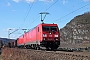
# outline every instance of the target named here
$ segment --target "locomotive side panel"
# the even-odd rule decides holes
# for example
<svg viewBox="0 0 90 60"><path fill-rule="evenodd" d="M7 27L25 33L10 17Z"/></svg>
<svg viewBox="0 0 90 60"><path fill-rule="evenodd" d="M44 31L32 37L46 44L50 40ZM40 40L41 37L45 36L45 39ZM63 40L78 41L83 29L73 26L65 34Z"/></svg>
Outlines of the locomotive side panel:
<svg viewBox="0 0 90 60"><path fill-rule="evenodd" d="M36 40L36 28L34 28L31 32L31 39L32 37L31 42L35 42Z"/></svg>
<svg viewBox="0 0 90 60"><path fill-rule="evenodd" d="M23 42L24 38L23 40L23 35L21 36L17 39L17 45L23 45L24 43Z"/></svg>
<svg viewBox="0 0 90 60"><path fill-rule="evenodd" d="M40 43L42 40L42 25L40 24L34 28L26 33L26 38L25 36L26 40L26 45L37 44L41 45L40 44Z"/></svg>
<svg viewBox="0 0 90 60"><path fill-rule="evenodd" d="M36 37L37 39L36 38L37 41L42 42L42 24L39 24L36 29Z"/></svg>
<svg viewBox="0 0 90 60"><path fill-rule="evenodd" d="M37 34L38 36L37 31L37 27L34 28L26 33L26 45L37 44L37 36L38 38Z"/></svg>
<svg viewBox="0 0 90 60"><path fill-rule="evenodd" d="M29 36L29 32L27 32L26 35L26 40L25 38L26 42L26 43L30 41Z"/></svg>

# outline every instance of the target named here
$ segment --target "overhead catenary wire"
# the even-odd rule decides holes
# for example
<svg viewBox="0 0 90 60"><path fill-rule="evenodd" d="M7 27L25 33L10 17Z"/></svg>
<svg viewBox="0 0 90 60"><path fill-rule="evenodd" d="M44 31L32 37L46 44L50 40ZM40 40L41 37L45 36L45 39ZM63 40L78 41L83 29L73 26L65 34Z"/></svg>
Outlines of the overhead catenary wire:
<svg viewBox="0 0 90 60"><path fill-rule="evenodd" d="M33 7L34 2L30 5L29 3L29 9L21 25L22 26L18 26L20 27L14 31L10 33L9 34L9 35L19 30L24 29L22 28L30 12L32 7Z"/></svg>
<svg viewBox="0 0 90 60"><path fill-rule="evenodd" d="M52 5L48 7L45 11L49 10L50 8L56 4L59 0L56 0Z"/></svg>
<svg viewBox="0 0 90 60"><path fill-rule="evenodd" d="M90 3L88 4L86 4L86 5L79 8L71 12L60 18L54 21L54 22L59 20L60 19L61 19L77 11L81 9L90 4ZM45 11L49 10L50 8L56 4L59 0L56 0L52 5L48 7ZM31 24L33 24L36 20L37 19L34 19ZM28 14L27 15L28 17ZM27 18L27 17L26 16L26 18Z"/></svg>
<svg viewBox="0 0 90 60"><path fill-rule="evenodd" d="M30 3L29 5L29 9L21 25L21 27L19 27L19 29L18 29L13 32L10 33L10 34L15 32L19 30L20 29L22 29L23 26L29 14L34 3L34 1L30 7ZM48 10L60 0L56 0L55 3L54 3L45 10L46 12ZM37 20L35 19L34 19L31 24L35 22ZM37 18L40 16L36 17ZM45 18L44 17L44 19L45 19Z"/></svg>
<svg viewBox="0 0 90 60"><path fill-rule="evenodd" d="M54 22L59 20L75 12L85 7L90 4L90 3L88 4L87 4L71 12L60 18L54 21ZM45 11L47 11L59 1L60 0L56 0L53 4L48 7ZM30 10L29 10L24 21L24 23L28 15ZM30 23L32 24L37 20L35 19ZM31 10L31 8L33 4L32 4L30 8ZM36 18L40 18L38 17L40 16L36 17Z"/></svg>
<svg viewBox="0 0 90 60"><path fill-rule="evenodd" d="M56 0L53 4L48 7L45 11L47 11L59 1L60 0ZM30 24L30 25L34 23L35 22L38 17L39 19L39 16L35 18ZM45 19L46 15L45 17L42 19Z"/></svg>
<svg viewBox="0 0 90 60"><path fill-rule="evenodd" d="M36 20L36 19L40 17L38 15L31 23L26 26L26 29L29 25L30 27L32 23L33 24Z"/></svg>
<svg viewBox="0 0 90 60"><path fill-rule="evenodd" d="M89 3L85 5L69 13L62 17L57 19L58 20L52 21L54 22L66 17L67 16L83 8L89 5L90 5L90 3Z"/></svg>
<svg viewBox="0 0 90 60"><path fill-rule="evenodd" d="M34 2L30 5L29 3L29 9L24 19L22 25L21 23L21 27L18 28L24 27L23 26L30 12L32 7L33 7Z"/></svg>
<svg viewBox="0 0 90 60"><path fill-rule="evenodd" d="M88 5L90 5L90 3L87 4L71 12L60 18L54 21L54 22L59 20L75 12L87 6ZM31 6L29 4L29 9L27 15L25 17L21 26L23 26L30 12L33 5L33 2ZM59 1L60 0L56 0L52 5L48 7L45 11L47 11ZM36 20L37 19L34 19L31 24L33 24ZM21 28L20 26L19 28Z"/></svg>

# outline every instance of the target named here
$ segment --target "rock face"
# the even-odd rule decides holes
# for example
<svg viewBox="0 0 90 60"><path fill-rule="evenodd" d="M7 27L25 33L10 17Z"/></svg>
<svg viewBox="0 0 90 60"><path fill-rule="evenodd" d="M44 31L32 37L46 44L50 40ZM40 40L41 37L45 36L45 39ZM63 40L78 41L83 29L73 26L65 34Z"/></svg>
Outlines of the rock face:
<svg viewBox="0 0 90 60"><path fill-rule="evenodd" d="M90 40L90 12L86 12L88 13L85 13L81 15L77 16L73 19L67 24L66 25L64 28L60 29L60 33L61 41L62 42L69 44L77 44L85 42L89 42Z"/></svg>

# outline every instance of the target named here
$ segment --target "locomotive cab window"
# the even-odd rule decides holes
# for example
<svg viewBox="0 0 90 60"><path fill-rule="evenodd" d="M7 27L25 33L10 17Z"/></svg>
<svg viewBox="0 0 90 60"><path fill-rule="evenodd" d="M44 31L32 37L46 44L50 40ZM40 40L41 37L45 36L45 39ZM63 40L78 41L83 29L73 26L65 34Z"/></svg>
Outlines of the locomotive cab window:
<svg viewBox="0 0 90 60"><path fill-rule="evenodd" d="M44 26L42 27L43 31L49 31L49 27L48 26Z"/></svg>
<svg viewBox="0 0 90 60"><path fill-rule="evenodd" d="M53 26L52 28L51 26L51 31L57 31L57 27Z"/></svg>
<svg viewBox="0 0 90 60"><path fill-rule="evenodd" d="M44 26L42 27L43 31L57 31L57 26Z"/></svg>

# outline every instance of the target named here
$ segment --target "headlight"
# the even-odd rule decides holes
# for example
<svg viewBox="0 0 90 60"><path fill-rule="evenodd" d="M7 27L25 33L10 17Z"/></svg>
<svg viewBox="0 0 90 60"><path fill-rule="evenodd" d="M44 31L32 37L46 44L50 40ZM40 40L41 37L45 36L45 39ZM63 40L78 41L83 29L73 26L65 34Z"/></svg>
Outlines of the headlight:
<svg viewBox="0 0 90 60"><path fill-rule="evenodd" d="M47 37L47 35L45 34L43 34L43 37Z"/></svg>
<svg viewBox="0 0 90 60"><path fill-rule="evenodd" d="M55 39L58 40L58 38Z"/></svg>
<svg viewBox="0 0 90 60"><path fill-rule="evenodd" d="M58 38L54 38L54 40L60 40Z"/></svg>
<svg viewBox="0 0 90 60"><path fill-rule="evenodd" d="M43 40L46 40L46 38L43 38Z"/></svg>
<svg viewBox="0 0 90 60"><path fill-rule="evenodd" d="M58 35L55 35L55 37L58 37Z"/></svg>

